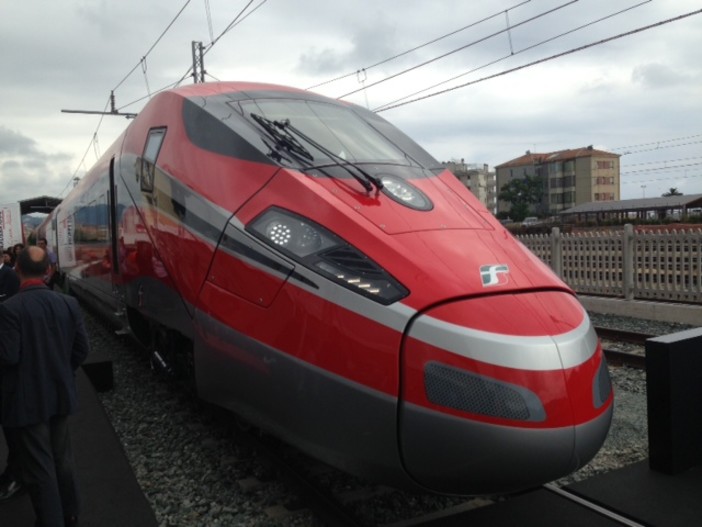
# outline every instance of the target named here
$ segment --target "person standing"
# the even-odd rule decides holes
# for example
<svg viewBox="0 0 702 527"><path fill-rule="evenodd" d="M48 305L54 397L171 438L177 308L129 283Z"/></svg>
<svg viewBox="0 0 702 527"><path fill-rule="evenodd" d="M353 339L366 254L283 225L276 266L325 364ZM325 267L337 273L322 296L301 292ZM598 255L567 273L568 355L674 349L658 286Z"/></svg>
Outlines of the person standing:
<svg viewBox="0 0 702 527"><path fill-rule="evenodd" d="M4 258L0 263L0 302L2 302L16 293L19 288L19 279L16 274L16 273L8 263L7 264Z"/></svg>
<svg viewBox="0 0 702 527"><path fill-rule="evenodd" d="M2 257L2 263L10 267L14 267L14 260L12 250L9 248L3 251Z"/></svg>
<svg viewBox="0 0 702 527"><path fill-rule="evenodd" d="M13 261L16 262L16 260L19 254L24 248L24 244L22 243L18 243L13 246L12 250L14 257ZM13 263L13 267L14 269L14 265Z"/></svg>
<svg viewBox="0 0 702 527"><path fill-rule="evenodd" d="M2 392L0 423L12 432L18 450L23 482L30 496L37 519L36 526L53 527L76 524L80 508L79 492L74 472L74 464L68 426L68 416L76 412L77 404L77 390L75 380L75 371L89 354L89 344L79 305L74 298L49 290L42 280L49 266L48 254L39 247L31 246L21 252L15 265L21 282L19 293L0 305L0 384Z"/></svg>
<svg viewBox="0 0 702 527"><path fill-rule="evenodd" d="M37 241L37 246L41 248L46 251L49 259L49 266L46 274L44 277L44 281L49 288L53 288L55 281L56 283L57 263L57 257L55 253L49 249L47 240L44 236Z"/></svg>
<svg viewBox="0 0 702 527"><path fill-rule="evenodd" d="M18 459L14 445L12 432L2 429L8 449L7 461L6 466L0 477L0 501L6 500L20 493L23 489L19 472ZM20 280L7 259L3 259L0 263L0 303L1 303L13 296L19 290Z"/></svg>

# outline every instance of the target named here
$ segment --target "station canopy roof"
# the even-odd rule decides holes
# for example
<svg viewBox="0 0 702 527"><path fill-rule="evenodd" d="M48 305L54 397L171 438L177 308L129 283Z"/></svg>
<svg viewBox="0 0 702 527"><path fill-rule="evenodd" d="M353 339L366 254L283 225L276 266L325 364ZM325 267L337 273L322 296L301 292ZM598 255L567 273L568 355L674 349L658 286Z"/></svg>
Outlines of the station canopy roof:
<svg viewBox="0 0 702 527"><path fill-rule="evenodd" d="M666 209L686 209L702 207L702 194L693 194L689 195L680 195L651 198L645 198L615 201L600 201L581 204L561 212L560 215L590 214L595 213L613 213L635 211L644 211Z"/></svg>
<svg viewBox="0 0 702 527"><path fill-rule="evenodd" d="M43 213L47 214L51 212L61 203L62 199L46 196L38 197L20 201L20 211L21 215L36 213Z"/></svg>

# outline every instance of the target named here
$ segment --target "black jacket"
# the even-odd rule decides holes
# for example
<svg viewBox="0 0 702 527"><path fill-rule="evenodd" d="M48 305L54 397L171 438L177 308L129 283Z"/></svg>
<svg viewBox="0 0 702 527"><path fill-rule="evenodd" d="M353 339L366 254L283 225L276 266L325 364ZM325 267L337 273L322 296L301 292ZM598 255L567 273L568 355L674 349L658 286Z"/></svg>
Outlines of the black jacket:
<svg viewBox="0 0 702 527"><path fill-rule="evenodd" d="M22 286L18 293L0 305L0 411L0 425L11 427L20 427L47 421L51 416L73 414L77 406L77 394L74 373L89 353L89 344L80 307L74 298L50 290L44 285Z"/></svg>
<svg viewBox="0 0 702 527"><path fill-rule="evenodd" d="M0 269L0 302L3 302L15 294L16 294L19 289L20 282L18 277L14 270L5 263Z"/></svg>

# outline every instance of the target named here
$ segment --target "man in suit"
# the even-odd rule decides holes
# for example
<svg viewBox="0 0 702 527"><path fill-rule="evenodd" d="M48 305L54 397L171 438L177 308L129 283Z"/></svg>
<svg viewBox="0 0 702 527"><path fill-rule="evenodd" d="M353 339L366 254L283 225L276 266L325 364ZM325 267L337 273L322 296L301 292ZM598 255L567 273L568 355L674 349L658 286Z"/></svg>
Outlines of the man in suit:
<svg viewBox="0 0 702 527"><path fill-rule="evenodd" d="M17 464L18 458L16 454L16 449L13 445L13 439L12 435L3 429L8 449L7 465L0 477L0 501L8 499L22 491L22 486L20 479L19 468ZM13 296L19 289L20 282L17 275L9 263L6 257L0 263L0 303L1 303Z"/></svg>
<svg viewBox="0 0 702 527"><path fill-rule="evenodd" d="M80 505L68 427L68 416L76 411L77 395L74 372L85 359L89 351L89 344L80 309L75 299L48 289L42 279L49 265L48 254L39 247L30 246L20 253L15 265L22 283L17 294L0 305L0 386L2 390L0 421L4 427L11 429L18 449L23 482L29 493L37 519L36 526L60 526L76 524Z"/></svg>

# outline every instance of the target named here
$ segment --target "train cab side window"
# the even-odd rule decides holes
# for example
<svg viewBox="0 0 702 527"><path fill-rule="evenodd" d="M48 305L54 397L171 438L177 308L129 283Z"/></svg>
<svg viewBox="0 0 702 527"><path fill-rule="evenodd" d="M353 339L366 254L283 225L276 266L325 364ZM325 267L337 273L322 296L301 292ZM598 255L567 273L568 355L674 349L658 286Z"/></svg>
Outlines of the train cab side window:
<svg viewBox="0 0 702 527"><path fill-rule="evenodd" d="M154 182L156 161L166 132L166 128L150 129L146 142L141 162L140 179L140 186L142 191L149 192L153 192L154 188Z"/></svg>

